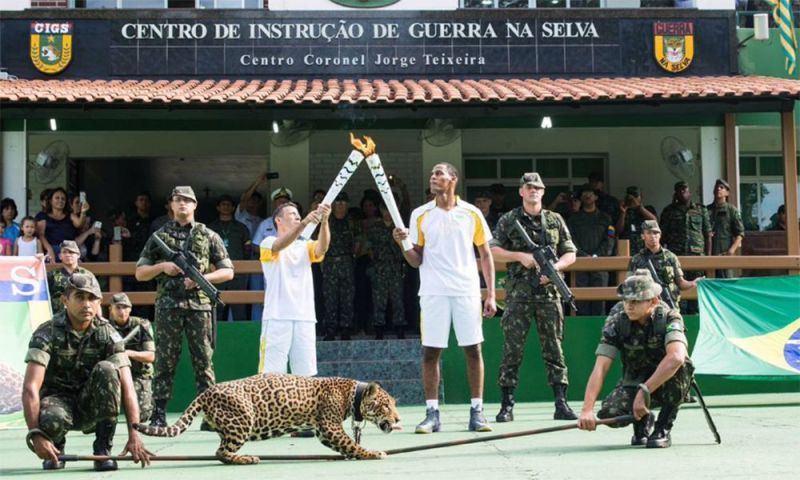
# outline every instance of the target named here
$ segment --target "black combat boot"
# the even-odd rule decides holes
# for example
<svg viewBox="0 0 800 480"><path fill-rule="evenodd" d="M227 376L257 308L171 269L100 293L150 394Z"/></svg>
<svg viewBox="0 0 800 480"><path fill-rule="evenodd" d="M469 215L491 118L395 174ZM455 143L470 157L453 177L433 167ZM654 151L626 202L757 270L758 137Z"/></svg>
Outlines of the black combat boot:
<svg viewBox="0 0 800 480"><path fill-rule="evenodd" d="M514 420L513 409L515 403L514 396L514 387L501 387L502 397L500 410L496 417L496 422L501 423L510 422Z"/></svg>
<svg viewBox="0 0 800 480"><path fill-rule="evenodd" d="M166 418L166 410L167 400L160 399L158 400L154 400L154 409L151 417L150 426L153 427L167 427Z"/></svg>
<svg viewBox="0 0 800 480"><path fill-rule="evenodd" d="M655 426L654 432L650 435L645 448L669 448L671 445L671 436L670 434L673 423L677 415L678 407L676 406L663 406L660 411Z"/></svg>
<svg viewBox="0 0 800 480"><path fill-rule="evenodd" d="M44 470L57 470L65 468L65 462L61 460L54 462L48 459L49 460L44 460L42 465ZM60 455L64 455L65 442L65 438L59 443L54 444L58 450Z"/></svg>
<svg viewBox="0 0 800 480"><path fill-rule="evenodd" d="M646 445L650 436L654 422L654 416L650 414L637 421L633 421L633 429L634 433L631 439L631 446L642 446Z"/></svg>
<svg viewBox="0 0 800 480"><path fill-rule="evenodd" d="M116 427L116 419L112 420L105 420L97 423L95 427L95 434L96 438L93 444L93 451L94 455L103 456L111 456L111 451L113 444L113 439ZM116 460L94 461L94 471L113 471L119 469Z"/></svg>
<svg viewBox="0 0 800 480"><path fill-rule="evenodd" d="M563 384L556 384L552 386L555 399L555 405L554 420L577 420L577 416L567 403L566 397L567 385Z"/></svg>

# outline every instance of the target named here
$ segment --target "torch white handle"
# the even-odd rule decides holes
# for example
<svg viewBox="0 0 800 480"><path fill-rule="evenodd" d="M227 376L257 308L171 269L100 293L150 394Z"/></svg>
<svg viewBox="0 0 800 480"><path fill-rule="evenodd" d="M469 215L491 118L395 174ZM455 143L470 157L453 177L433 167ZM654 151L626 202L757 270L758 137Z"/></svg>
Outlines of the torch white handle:
<svg viewBox="0 0 800 480"><path fill-rule="evenodd" d="M331 204L344 187L365 157L358 150L353 150L337 175L333 181L324 198L321 203ZM304 229L301 234L306 239L310 238L316 228L317 223L309 223Z"/></svg>
<svg viewBox="0 0 800 480"><path fill-rule="evenodd" d="M405 228L405 226L394 198L388 179L383 168L378 154L373 153L366 160L371 173L386 205L396 228ZM414 247L408 238L402 241L403 250L408 251Z"/></svg>

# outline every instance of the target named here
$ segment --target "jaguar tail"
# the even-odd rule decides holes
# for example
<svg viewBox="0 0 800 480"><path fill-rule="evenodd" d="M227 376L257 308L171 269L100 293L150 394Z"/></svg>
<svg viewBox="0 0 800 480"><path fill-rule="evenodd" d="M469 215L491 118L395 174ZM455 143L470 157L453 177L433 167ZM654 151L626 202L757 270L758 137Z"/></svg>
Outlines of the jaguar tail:
<svg viewBox="0 0 800 480"><path fill-rule="evenodd" d="M187 408L181 416L173 425L164 427L156 427L141 423L134 424L134 427L140 432L148 436L167 437L175 437L185 432L192 423L197 414L202 410L201 402L205 393L197 397Z"/></svg>

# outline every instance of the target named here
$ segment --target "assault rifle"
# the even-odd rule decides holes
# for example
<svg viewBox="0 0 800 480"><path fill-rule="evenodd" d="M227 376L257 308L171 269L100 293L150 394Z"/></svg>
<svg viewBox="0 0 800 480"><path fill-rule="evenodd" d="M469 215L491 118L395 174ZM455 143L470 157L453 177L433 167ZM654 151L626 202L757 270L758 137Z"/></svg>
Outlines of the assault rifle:
<svg viewBox="0 0 800 480"><path fill-rule="evenodd" d="M649 272L654 282L661 286L661 300L668 305L671 309L675 309L676 307L675 303L668 288L668 286L663 283L657 273L651 259L648 257L645 267Z"/></svg>
<svg viewBox="0 0 800 480"><path fill-rule="evenodd" d="M212 348L214 348L216 343L216 332L217 328L216 313L216 305L225 305L221 298L220 292L211 282L207 280L199 269L200 263L196 256L190 251L177 251L173 250L157 235L152 235L151 238L155 244L163 253L168 261L175 263L183 272L184 276L194 281L200 290L204 292L212 301L212 336L211 340Z"/></svg>
<svg viewBox="0 0 800 480"><path fill-rule="evenodd" d="M541 246L534 243L519 221L515 219L514 226L527 244L534 259L538 265L541 273L548 277L558 291L563 301L569 304L573 310L577 312L574 295L561 276L555 266L557 259L555 252L551 246ZM536 287L539 283L538 276L534 281Z"/></svg>
<svg viewBox="0 0 800 480"><path fill-rule="evenodd" d="M137 325L124 337L122 338L121 342L126 345L128 341L129 341L140 331L140 327L141 326Z"/></svg>

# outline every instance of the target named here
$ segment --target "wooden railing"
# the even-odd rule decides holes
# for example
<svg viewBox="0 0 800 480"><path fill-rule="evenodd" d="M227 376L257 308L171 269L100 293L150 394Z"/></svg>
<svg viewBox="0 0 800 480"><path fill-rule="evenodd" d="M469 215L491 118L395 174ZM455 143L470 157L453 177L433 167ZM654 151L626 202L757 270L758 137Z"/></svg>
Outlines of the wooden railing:
<svg viewBox="0 0 800 480"><path fill-rule="evenodd" d="M717 256L713 257L699 256L679 257L683 271L703 271L708 278L714 278L716 269L765 270L785 270L790 274L800 274L800 256L779 255L777 256ZM104 293L104 303L108 303L112 293L122 291L122 276L134 276L136 267L134 262L122 262L122 248L118 245L110 245L110 262L83 263L82 266L93 272L97 277L109 277L109 291ZM568 268L566 272L599 271L616 272L619 283L624 278L630 258L627 254L628 250L628 242L620 239L618 250L625 256L589 258L578 258L575 263ZM577 300L586 301L617 300L616 287L575 287L573 275L572 288ZM223 302L230 304L250 304L264 302L264 291L231 290L222 292ZM233 261L236 275L262 273L261 264L254 259L245 261ZM126 292L134 305L152 305L155 301L155 292ZM682 298L692 300L697 298L696 289L682 291ZM505 290L499 289L496 294L499 300L505 299ZM497 271L505 271L505 264L496 264ZM56 265L48 265L49 270L59 267Z"/></svg>

